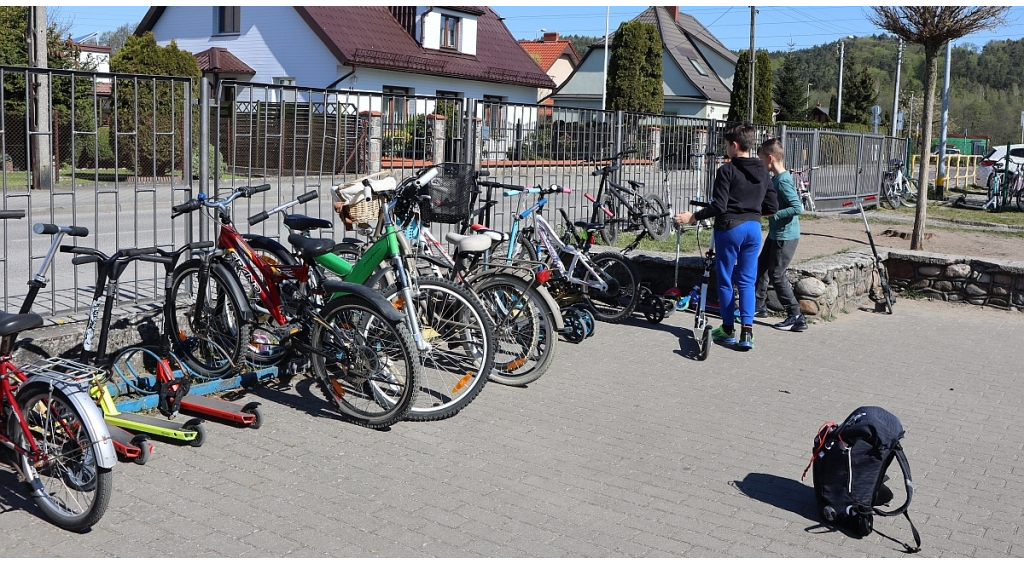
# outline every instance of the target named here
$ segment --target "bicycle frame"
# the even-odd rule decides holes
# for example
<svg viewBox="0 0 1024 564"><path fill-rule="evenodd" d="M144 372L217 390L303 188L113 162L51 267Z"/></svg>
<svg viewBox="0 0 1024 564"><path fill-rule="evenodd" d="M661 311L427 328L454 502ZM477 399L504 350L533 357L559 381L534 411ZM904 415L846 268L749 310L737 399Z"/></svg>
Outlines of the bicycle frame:
<svg viewBox="0 0 1024 564"><path fill-rule="evenodd" d="M541 215L536 215L535 220L537 228L537 234L543 246L547 251L556 270L562 273L567 281L603 292L608 291L608 286L601 275L594 268L583 252L562 242L547 221ZM593 281L578 278L572 275L580 265L584 267L589 275L593 276ZM567 269L559 256L560 251L572 255L572 260Z"/></svg>

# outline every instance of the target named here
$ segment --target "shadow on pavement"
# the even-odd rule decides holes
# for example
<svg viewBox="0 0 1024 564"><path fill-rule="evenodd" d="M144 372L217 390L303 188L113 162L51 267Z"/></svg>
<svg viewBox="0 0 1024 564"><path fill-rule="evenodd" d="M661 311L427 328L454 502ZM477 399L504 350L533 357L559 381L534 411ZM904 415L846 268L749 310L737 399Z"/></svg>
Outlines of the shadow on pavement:
<svg viewBox="0 0 1024 564"><path fill-rule="evenodd" d="M860 538L851 532L824 522L820 516L813 486L788 478L759 473L750 473L743 480L729 482L732 486L744 494L751 498L791 512L815 523L805 528L805 531L816 534L839 531L851 538Z"/></svg>

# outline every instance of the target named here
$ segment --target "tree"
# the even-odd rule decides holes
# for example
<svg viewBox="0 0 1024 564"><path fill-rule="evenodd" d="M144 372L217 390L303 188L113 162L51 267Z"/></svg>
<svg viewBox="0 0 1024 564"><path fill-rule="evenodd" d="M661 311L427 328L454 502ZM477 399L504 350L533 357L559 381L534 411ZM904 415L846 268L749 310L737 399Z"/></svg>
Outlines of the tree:
<svg viewBox="0 0 1024 564"><path fill-rule="evenodd" d="M28 63L27 27L29 10L28 6L0 6L0 65L26 67ZM66 33L67 26L54 20L48 20L47 31L47 67L54 69L66 69L77 68L79 51ZM4 110L11 113L25 113L25 86L24 75L17 73L5 73L4 90ZM63 110L70 107L70 97L67 92L61 92L54 87L53 107ZM66 35L61 35L63 29Z"/></svg>
<svg viewBox="0 0 1024 564"><path fill-rule="evenodd" d="M633 21L622 23L612 38L608 69L607 96L607 109L651 113L659 113L663 110L664 96L662 73L662 43L656 27L652 25Z"/></svg>
<svg viewBox="0 0 1024 564"><path fill-rule="evenodd" d="M846 63L843 68L847 79L844 84L842 116L844 122L871 124L871 107L876 104L877 94L876 90L877 84L866 64L860 67L860 71L856 72L861 61L852 53L846 57Z"/></svg>
<svg viewBox="0 0 1024 564"><path fill-rule="evenodd" d="M918 182L920 192L911 243L911 250L923 250L924 233L927 214L927 189L929 181L929 155L937 78L937 63L939 51L946 42L980 31L994 28L1004 23L1009 8L1004 6L873 6L869 21L881 28L894 34L907 42L920 45L924 48L926 76L924 86L924 103L922 131L921 155Z"/></svg>
<svg viewBox="0 0 1024 564"><path fill-rule="evenodd" d="M117 53L127 40L133 33L138 24L133 24L127 23L120 26L116 29L112 31L108 31L101 33L95 41L94 39L94 44L108 46L110 47L112 56Z"/></svg>
<svg viewBox="0 0 1024 564"><path fill-rule="evenodd" d="M755 73L756 77L755 88L755 123L764 124L773 124L774 107L772 98L773 88L773 74L771 60L766 50L761 50L756 53L756 62Z"/></svg>
<svg viewBox="0 0 1024 564"><path fill-rule="evenodd" d="M123 132L136 131L134 144L126 137L124 144L118 143L119 162L141 173L154 176L168 174L172 165L181 166L183 162L183 139L184 91L180 84L167 81L135 81L131 79L117 79L117 116L114 131ZM173 39L167 47L158 46L152 32L147 32L142 36L129 36L120 51L110 59L111 72L165 76L189 77L195 85L202 74L192 53L178 49ZM173 146L169 135L155 135L155 132L166 132L175 131Z"/></svg>
<svg viewBox="0 0 1024 564"><path fill-rule="evenodd" d="M748 119L749 51L745 50L739 53L734 77L729 110L727 120L732 122L749 121L762 124L771 124L773 111L772 100L772 91L773 75L770 58L767 52L763 50L756 54L755 83L755 97L754 120Z"/></svg>
<svg viewBox="0 0 1024 564"><path fill-rule="evenodd" d="M778 117L779 121L800 121L806 119L806 110L807 102L805 90L805 81L798 68L795 57L787 56L780 70L779 80L775 83L774 90L775 101L780 105L780 112Z"/></svg>

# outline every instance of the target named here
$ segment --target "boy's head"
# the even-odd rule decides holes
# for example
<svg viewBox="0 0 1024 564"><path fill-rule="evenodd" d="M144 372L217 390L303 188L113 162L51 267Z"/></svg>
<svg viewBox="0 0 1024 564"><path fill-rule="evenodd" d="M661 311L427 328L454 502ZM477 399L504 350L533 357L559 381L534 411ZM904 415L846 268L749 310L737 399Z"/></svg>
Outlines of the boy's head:
<svg viewBox="0 0 1024 564"><path fill-rule="evenodd" d="M746 123L741 123L728 128L723 135L727 146L727 153L730 148L738 154L743 153L748 154L753 147L756 141L756 131L752 124ZM735 154L730 154L729 157L735 157Z"/></svg>
<svg viewBox="0 0 1024 564"><path fill-rule="evenodd" d="M772 138L762 143L758 149L757 154L764 164L766 169L774 173L778 173L784 171L784 161L785 155L783 146L780 139Z"/></svg>

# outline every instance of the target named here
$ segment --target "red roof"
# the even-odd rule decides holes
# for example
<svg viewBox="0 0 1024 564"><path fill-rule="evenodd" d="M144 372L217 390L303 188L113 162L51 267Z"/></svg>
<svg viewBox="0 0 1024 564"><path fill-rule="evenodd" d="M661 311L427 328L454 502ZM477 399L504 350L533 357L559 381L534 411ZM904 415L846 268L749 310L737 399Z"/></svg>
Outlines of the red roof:
<svg viewBox="0 0 1024 564"><path fill-rule="evenodd" d="M213 47L204 51L194 54L200 69L204 72L255 75L256 71L226 49L219 47Z"/></svg>
<svg viewBox="0 0 1024 564"><path fill-rule="evenodd" d="M580 58L570 41L566 40L549 41L537 40L520 40L518 43L523 49L535 59L537 63L544 71L548 71L555 62L564 54L570 55L574 67L578 63Z"/></svg>

